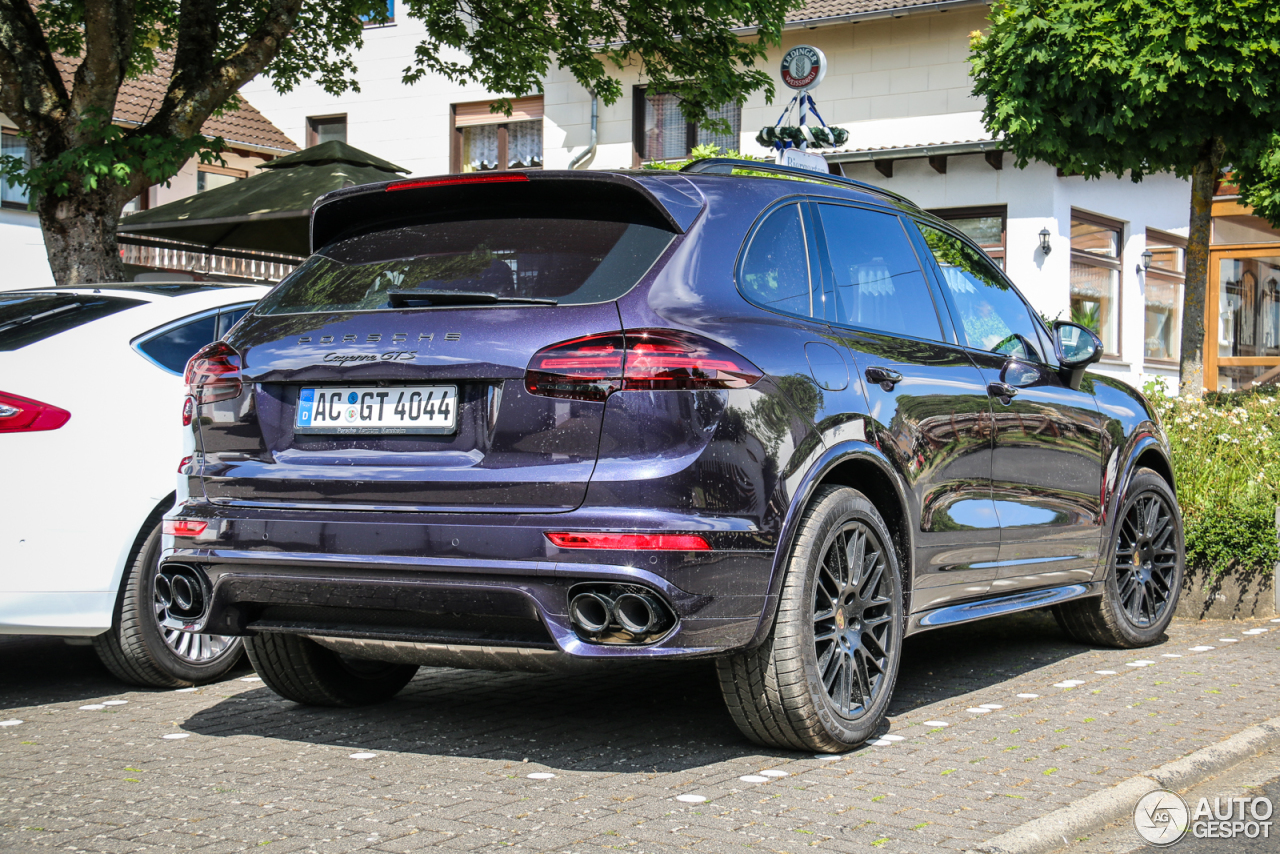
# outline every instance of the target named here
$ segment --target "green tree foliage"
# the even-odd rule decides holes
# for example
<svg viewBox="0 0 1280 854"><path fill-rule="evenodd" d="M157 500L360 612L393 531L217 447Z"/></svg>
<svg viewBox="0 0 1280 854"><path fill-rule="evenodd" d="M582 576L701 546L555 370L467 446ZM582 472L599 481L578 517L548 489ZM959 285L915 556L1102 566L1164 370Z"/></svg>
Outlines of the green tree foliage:
<svg viewBox="0 0 1280 854"><path fill-rule="evenodd" d="M1170 172L1193 179L1181 354L1182 393L1201 394L1203 376L1202 357L1210 214L1214 185L1223 164L1235 164L1248 184L1261 176L1260 143L1280 128L1280 4L1267 0L998 0L992 11L989 33L972 35L974 92L985 99L984 120L991 131L1004 136L1021 167L1034 159L1092 179L1107 173L1139 180L1155 172ZM1280 202L1268 210L1280 215Z"/></svg>
<svg viewBox="0 0 1280 854"><path fill-rule="evenodd" d="M216 161L224 143L199 134L207 118L237 104L237 90L261 73L281 92L313 79L331 94L358 90L353 54L362 46L364 22L386 22L388 6L384 0L0 0L0 108L26 137L35 167L28 171L12 157L0 162L0 175L16 178L33 192L55 278L60 284L119 280L123 277L115 236L122 206L152 184L168 181L187 160ZM656 0L644 3L604 0L400 0L398 14L421 20L426 31L411 55L405 57L404 81L412 83L431 73L514 97L537 92L554 63L610 104L623 94L614 69L639 65L651 85L679 95L686 118L717 129L724 122L708 118L708 111L762 90L773 97L771 77L755 65L779 39L785 14L798 0ZM123 128L110 123L122 82L172 63L170 86L142 125ZM55 53L79 62L71 86L65 84L54 63ZM740 38L737 27L755 27L756 37Z"/></svg>

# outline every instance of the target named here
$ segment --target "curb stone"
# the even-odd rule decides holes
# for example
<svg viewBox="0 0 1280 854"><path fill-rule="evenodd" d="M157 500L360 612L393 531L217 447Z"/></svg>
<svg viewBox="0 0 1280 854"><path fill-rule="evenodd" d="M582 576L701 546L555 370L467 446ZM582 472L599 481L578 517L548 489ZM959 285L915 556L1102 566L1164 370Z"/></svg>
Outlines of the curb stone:
<svg viewBox="0 0 1280 854"><path fill-rule="evenodd" d="M1182 758L1135 776L1111 788L1097 792L1076 802L993 838L970 850L965 854L1047 854L1062 848L1072 840L1089 834L1130 816L1138 799L1149 792L1164 789L1181 792L1201 783L1244 761L1280 744L1280 716L1248 728L1221 742L1198 750Z"/></svg>

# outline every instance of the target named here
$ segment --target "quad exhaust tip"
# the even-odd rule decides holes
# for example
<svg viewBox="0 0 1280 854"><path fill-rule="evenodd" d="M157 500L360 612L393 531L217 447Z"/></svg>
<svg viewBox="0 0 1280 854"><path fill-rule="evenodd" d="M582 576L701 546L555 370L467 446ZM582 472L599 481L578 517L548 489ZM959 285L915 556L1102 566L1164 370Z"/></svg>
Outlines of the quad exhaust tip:
<svg viewBox="0 0 1280 854"><path fill-rule="evenodd" d="M208 604L205 592L206 586L204 580L198 571L191 567L183 565L171 564L162 567L156 577L155 584L156 595L169 617L186 622L194 622L205 614Z"/></svg>
<svg viewBox="0 0 1280 854"><path fill-rule="evenodd" d="M674 613L661 597L647 589L632 585L595 583L575 586L570 592L569 613L571 623L575 631L583 640L598 643L635 645L649 643L666 634L676 621Z"/></svg>

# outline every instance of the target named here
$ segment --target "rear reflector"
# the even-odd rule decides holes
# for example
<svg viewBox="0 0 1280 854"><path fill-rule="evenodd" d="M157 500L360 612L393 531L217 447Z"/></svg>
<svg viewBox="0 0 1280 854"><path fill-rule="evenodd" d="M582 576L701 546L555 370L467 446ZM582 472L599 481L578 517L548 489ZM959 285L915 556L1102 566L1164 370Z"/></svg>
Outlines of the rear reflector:
<svg viewBox="0 0 1280 854"><path fill-rule="evenodd" d="M426 179L411 179L390 184L385 188L386 192L421 188L454 185L523 182L529 181L527 176L520 172L500 172L496 173L484 173L473 175Z"/></svg>
<svg viewBox="0 0 1280 854"><path fill-rule="evenodd" d="M0 433L32 432L56 430L65 424L72 417L69 412L58 407L16 395L0 392Z"/></svg>
<svg viewBox="0 0 1280 854"><path fill-rule="evenodd" d="M242 391L241 369L242 361L240 354L226 342L218 341L204 347L188 362L185 375L189 395L199 404L238 397Z"/></svg>
<svg viewBox="0 0 1280 854"><path fill-rule="evenodd" d="M526 372L526 386L530 393L553 397L602 401L617 390L686 390L748 388L762 377L762 372L743 357L723 345L690 333L666 329L643 329L619 333L604 333L562 342L543 349L534 355Z"/></svg>
<svg viewBox="0 0 1280 854"><path fill-rule="evenodd" d="M177 468L177 473L182 474L189 474L188 468L193 460L193 455L188 455L181 458L179 465Z"/></svg>
<svg viewBox="0 0 1280 854"><path fill-rule="evenodd" d="M635 550L648 551L665 550L678 551L703 551L710 550L710 545L699 535L598 533L594 532L546 532L545 536L555 545L562 548L573 549Z"/></svg>
<svg viewBox="0 0 1280 854"><path fill-rule="evenodd" d="M200 535L207 529L208 523L204 521L188 520L181 519L175 520L166 519L162 523L162 534L185 537L194 537Z"/></svg>

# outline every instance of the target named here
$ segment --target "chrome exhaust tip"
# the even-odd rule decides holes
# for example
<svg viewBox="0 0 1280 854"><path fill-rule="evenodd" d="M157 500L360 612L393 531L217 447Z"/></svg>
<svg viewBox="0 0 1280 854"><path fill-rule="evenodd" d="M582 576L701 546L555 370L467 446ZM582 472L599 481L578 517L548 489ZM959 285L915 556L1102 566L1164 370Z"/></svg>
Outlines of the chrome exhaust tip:
<svg viewBox="0 0 1280 854"><path fill-rule="evenodd" d="M168 617L185 622L194 622L205 615L208 605L205 581L199 572L192 567L174 564L162 566L155 580L155 591L156 597L167 613Z"/></svg>
<svg viewBox="0 0 1280 854"><path fill-rule="evenodd" d="M662 607L650 594L626 593L616 599L614 609L618 623L626 630L636 635L648 634L660 627L664 616Z"/></svg>
<svg viewBox="0 0 1280 854"><path fill-rule="evenodd" d="M578 637L587 642L615 645L638 645L651 643L668 634L678 621L673 610L660 594L641 586L614 582L587 582L575 585L569 592L568 611L570 625Z"/></svg>
<svg viewBox="0 0 1280 854"><path fill-rule="evenodd" d="M576 595L570 602L570 618L575 627L590 635L596 635L607 631L614 619L614 603L607 595L594 592L587 592Z"/></svg>

